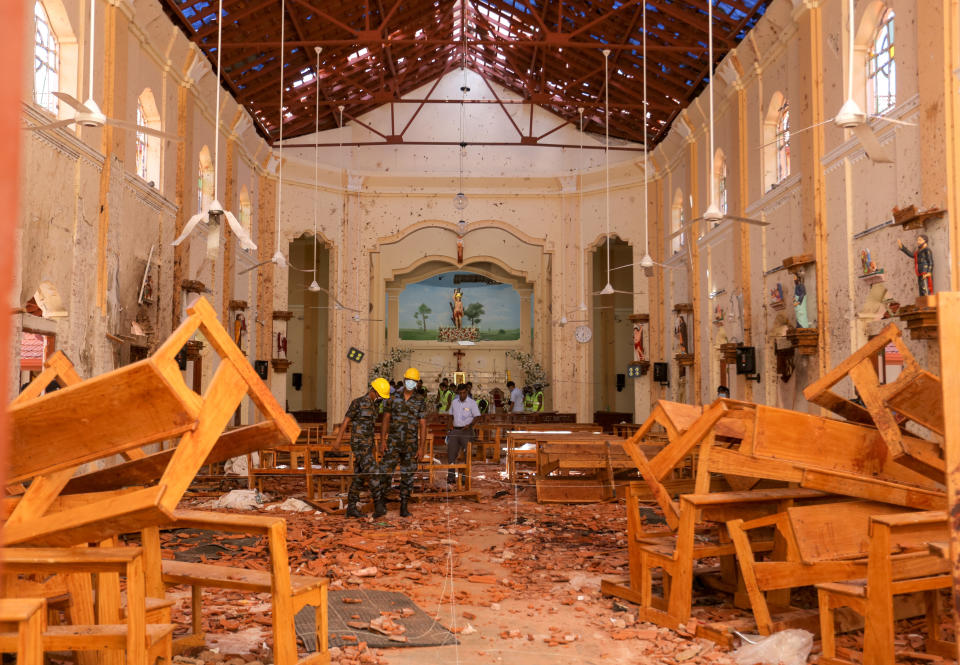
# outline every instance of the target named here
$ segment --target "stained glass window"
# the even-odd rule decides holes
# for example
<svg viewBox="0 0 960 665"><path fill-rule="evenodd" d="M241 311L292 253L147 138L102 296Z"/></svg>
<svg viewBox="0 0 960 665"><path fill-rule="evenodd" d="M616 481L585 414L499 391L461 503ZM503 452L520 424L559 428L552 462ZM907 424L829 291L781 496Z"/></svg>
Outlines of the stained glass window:
<svg viewBox="0 0 960 665"><path fill-rule="evenodd" d="M47 13L41 2L37 1L35 5L34 89L35 103L54 114L58 113L58 100L52 93L59 89L59 45L50 25Z"/></svg>
<svg viewBox="0 0 960 665"><path fill-rule="evenodd" d="M789 117L789 107L786 101L781 107L779 113L776 126L776 182L780 182L790 174L790 140Z"/></svg>
<svg viewBox="0 0 960 665"><path fill-rule="evenodd" d="M883 15L878 29L869 49L867 61L867 82L868 114L883 114L896 105L896 71L894 53L894 10L888 9Z"/></svg>

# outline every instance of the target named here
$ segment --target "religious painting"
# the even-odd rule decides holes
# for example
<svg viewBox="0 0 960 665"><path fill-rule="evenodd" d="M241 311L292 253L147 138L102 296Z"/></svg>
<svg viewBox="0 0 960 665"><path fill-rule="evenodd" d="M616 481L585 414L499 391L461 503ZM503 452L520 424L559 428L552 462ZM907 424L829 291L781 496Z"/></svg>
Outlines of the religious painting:
<svg viewBox="0 0 960 665"><path fill-rule="evenodd" d="M399 336L400 340L423 341L510 341L520 339L521 317L521 302L519 292L511 285L501 283L480 274L452 270L406 286L399 296L398 302L399 318Z"/></svg>

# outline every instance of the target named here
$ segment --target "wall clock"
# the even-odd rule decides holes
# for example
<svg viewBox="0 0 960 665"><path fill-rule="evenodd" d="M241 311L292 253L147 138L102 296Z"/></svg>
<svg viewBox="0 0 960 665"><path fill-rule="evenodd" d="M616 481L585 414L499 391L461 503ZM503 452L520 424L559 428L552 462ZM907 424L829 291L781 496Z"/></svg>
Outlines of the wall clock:
<svg viewBox="0 0 960 665"><path fill-rule="evenodd" d="M592 331L589 325L581 325L576 328L575 333L575 337L578 342L582 343L586 343L590 341L592 337Z"/></svg>

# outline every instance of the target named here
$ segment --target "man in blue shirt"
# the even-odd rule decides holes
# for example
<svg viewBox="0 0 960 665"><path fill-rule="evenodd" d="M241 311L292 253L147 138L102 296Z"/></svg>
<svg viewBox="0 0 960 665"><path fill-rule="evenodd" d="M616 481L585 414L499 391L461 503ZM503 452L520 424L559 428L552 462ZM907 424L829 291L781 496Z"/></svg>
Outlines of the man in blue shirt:
<svg viewBox="0 0 960 665"><path fill-rule="evenodd" d="M447 447L447 464L456 464L461 451L469 454L469 443L474 439L473 423L482 416L477 403L469 396L466 384L458 384L457 389L457 397L450 403L450 412L453 418L453 426L446 437ZM457 480L455 470L451 468L448 472L447 479L448 484L456 484Z"/></svg>
<svg viewBox="0 0 960 665"><path fill-rule="evenodd" d="M507 381L507 388L509 392L510 410L511 413L524 413L524 397L522 392L513 381Z"/></svg>

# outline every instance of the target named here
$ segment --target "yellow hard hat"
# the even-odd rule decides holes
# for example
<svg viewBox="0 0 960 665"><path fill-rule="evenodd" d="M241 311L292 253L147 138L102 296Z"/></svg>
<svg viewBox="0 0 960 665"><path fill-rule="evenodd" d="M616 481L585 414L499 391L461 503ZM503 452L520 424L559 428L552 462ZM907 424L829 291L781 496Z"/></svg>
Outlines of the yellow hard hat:
<svg viewBox="0 0 960 665"><path fill-rule="evenodd" d="M371 381L371 386L381 398L386 399L390 397L390 384L385 378L379 377Z"/></svg>
<svg viewBox="0 0 960 665"><path fill-rule="evenodd" d="M411 379L415 381L419 381L421 377L419 372L416 368L410 367L412 368L408 368L404 374L404 379Z"/></svg>

